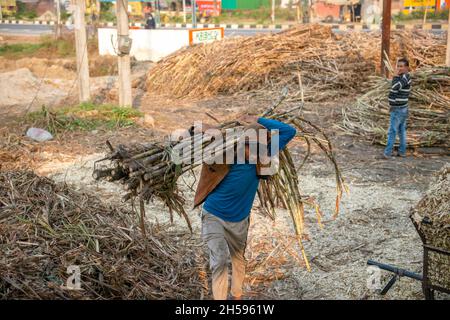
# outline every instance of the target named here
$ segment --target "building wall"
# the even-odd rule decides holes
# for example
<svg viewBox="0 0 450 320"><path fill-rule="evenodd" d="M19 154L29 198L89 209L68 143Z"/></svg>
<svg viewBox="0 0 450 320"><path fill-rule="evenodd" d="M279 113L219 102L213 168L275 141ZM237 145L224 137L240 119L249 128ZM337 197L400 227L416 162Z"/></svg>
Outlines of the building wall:
<svg viewBox="0 0 450 320"><path fill-rule="evenodd" d="M312 6L313 12L313 16L314 20L318 21L322 21L328 17L332 17L333 21L338 21L339 19L340 10L340 6L338 5L326 3L322 1L315 1Z"/></svg>
<svg viewBox="0 0 450 320"><path fill-rule="evenodd" d="M245 10L258 9L262 7L269 7L270 5L270 0L222 0L222 9L227 10Z"/></svg>
<svg viewBox="0 0 450 320"><path fill-rule="evenodd" d="M172 30L156 29L154 30L130 30L130 36L132 40L132 45L130 55L140 61L151 61L156 62L183 47L189 46L189 30L177 29L179 30ZM112 43L117 44L117 30L112 28L98 28L98 46L100 55L116 55L116 50Z"/></svg>

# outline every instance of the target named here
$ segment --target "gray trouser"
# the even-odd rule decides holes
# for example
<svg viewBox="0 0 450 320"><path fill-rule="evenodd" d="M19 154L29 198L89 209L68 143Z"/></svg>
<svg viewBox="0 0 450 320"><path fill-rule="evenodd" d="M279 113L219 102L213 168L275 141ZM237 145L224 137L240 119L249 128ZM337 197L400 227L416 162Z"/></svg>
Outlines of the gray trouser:
<svg viewBox="0 0 450 320"><path fill-rule="evenodd" d="M239 222L228 222L217 217L203 209L202 216L202 235L203 241L207 244L210 258L210 268L212 272L212 289L214 300L226 300L228 292L228 259L231 254L232 271L231 290L231 295L239 298L242 294L243 280L244 282L246 261L244 256L246 247L249 224L249 217Z"/></svg>

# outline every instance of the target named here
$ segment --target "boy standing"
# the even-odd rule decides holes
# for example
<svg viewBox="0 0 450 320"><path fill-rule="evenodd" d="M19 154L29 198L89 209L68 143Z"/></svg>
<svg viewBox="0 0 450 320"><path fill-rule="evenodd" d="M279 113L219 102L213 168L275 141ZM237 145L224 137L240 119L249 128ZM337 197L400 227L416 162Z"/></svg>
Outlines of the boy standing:
<svg viewBox="0 0 450 320"><path fill-rule="evenodd" d="M384 157L388 159L392 157L393 149L397 134L398 134L400 142L398 153L397 155L401 157L406 157L406 123L408 115L408 100L411 89L411 79L409 73L409 63L407 59L402 58L398 60L397 65L396 73L393 78L391 87L388 99L389 99L390 113L390 124L388 132L387 144L384 153Z"/></svg>

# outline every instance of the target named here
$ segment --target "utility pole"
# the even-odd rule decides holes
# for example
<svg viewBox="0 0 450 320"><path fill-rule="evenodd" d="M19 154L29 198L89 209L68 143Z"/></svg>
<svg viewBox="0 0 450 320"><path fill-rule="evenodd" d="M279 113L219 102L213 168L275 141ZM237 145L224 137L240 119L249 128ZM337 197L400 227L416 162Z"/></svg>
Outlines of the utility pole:
<svg viewBox="0 0 450 320"><path fill-rule="evenodd" d="M196 0L191 0L192 14L192 22L193 28L196 28L197 27L196 10Z"/></svg>
<svg viewBox="0 0 450 320"><path fill-rule="evenodd" d="M75 34L76 50L77 66L78 80L79 98L80 102L86 102L90 100L89 72L88 61L87 44L86 37L85 14L85 0L71 0L74 5L74 24Z"/></svg>
<svg viewBox="0 0 450 320"><path fill-rule="evenodd" d="M310 21L310 1L308 0L301 0L302 2L302 9L303 23L309 23Z"/></svg>
<svg viewBox="0 0 450 320"><path fill-rule="evenodd" d="M387 66L385 64L384 60L386 56L389 57L390 49L390 38L391 16L391 0L383 0L383 10L382 33L381 56L381 73L387 77L389 73Z"/></svg>
<svg viewBox="0 0 450 320"><path fill-rule="evenodd" d="M275 0L272 0L272 9L271 16L272 24L275 24Z"/></svg>
<svg viewBox="0 0 450 320"><path fill-rule="evenodd" d="M60 0L56 0L55 2L56 8L56 14L57 18L56 27L55 34L56 32L56 37L58 40L61 36L61 17L60 4Z"/></svg>
<svg viewBox="0 0 450 320"><path fill-rule="evenodd" d="M450 67L450 6L449 8L449 18L448 22L447 39L446 57L446 63L447 67Z"/></svg>
<svg viewBox="0 0 450 320"><path fill-rule="evenodd" d="M4 19L3 18L2 13L2 6L0 1L0 20Z"/></svg>
<svg viewBox="0 0 450 320"><path fill-rule="evenodd" d="M117 0L116 4L117 26L118 52L119 50L118 62L119 84L119 106L123 107L126 106L131 107L132 105L131 76L130 63L130 57L129 53L131 48L131 40L129 37L129 22L127 10L128 8L128 0Z"/></svg>

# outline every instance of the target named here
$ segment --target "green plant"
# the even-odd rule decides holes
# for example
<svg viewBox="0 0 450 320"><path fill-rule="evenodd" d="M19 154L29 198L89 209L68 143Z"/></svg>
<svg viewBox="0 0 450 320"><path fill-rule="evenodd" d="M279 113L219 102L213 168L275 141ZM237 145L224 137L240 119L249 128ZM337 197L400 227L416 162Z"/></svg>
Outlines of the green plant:
<svg viewBox="0 0 450 320"><path fill-rule="evenodd" d="M78 130L87 131L102 127L109 129L113 129L133 126L138 118L144 115L135 109L106 104L104 105L97 105L89 102L80 104L75 106L67 107L56 110L50 110L44 106L40 111L32 112L27 115L27 121L44 128L53 134L57 134L61 132Z"/></svg>
<svg viewBox="0 0 450 320"><path fill-rule="evenodd" d="M400 12L394 16L393 15L393 20L397 22L413 20L423 20L425 12L424 10L420 10L418 11L412 11L412 12L408 14L404 14L403 12ZM443 10L435 12L433 11L435 10L428 10L426 16L427 20L433 21L438 20L447 20L448 18L448 10Z"/></svg>
<svg viewBox="0 0 450 320"><path fill-rule="evenodd" d="M7 45L9 44L1 45L0 46L0 56L11 56L24 55L33 54L37 52L39 50L46 47L46 45L42 43L35 44L21 43L17 43L19 44L15 44Z"/></svg>

